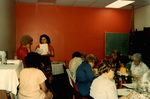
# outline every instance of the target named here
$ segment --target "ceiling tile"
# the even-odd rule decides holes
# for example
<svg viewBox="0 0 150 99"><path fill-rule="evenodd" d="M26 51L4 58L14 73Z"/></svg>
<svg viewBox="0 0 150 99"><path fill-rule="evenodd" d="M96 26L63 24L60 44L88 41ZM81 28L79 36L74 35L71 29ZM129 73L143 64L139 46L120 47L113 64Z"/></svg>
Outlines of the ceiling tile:
<svg viewBox="0 0 150 99"><path fill-rule="evenodd" d="M72 6L73 4L76 0L56 0L56 5L61 5L68 6Z"/></svg>
<svg viewBox="0 0 150 99"><path fill-rule="evenodd" d="M89 2L77 2L72 5L74 6L84 7L88 7L93 3Z"/></svg>
<svg viewBox="0 0 150 99"><path fill-rule="evenodd" d="M101 8L105 8L105 6L117 0L56 0L56 3L54 3L52 4L54 5L58 5L69 6L73 6L88 7L94 7ZM133 4L126 6L120 9L132 8L133 5L135 9L138 8L145 6L150 4L150 0L134 0L135 2ZM18 3L29 3L38 4L36 3L41 4L50 4L50 5L53 3L38 3L37 1L39 0L14 0Z"/></svg>
<svg viewBox="0 0 150 99"><path fill-rule="evenodd" d="M23 3L37 3L37 0L16 0L16 2Z"/></svg>
<svg viewBox="0 0 150 99"><path fill-rule="evenodd" d="M92 2L92 3L96 1L97 0L77 0L77 2Z"/></svg>

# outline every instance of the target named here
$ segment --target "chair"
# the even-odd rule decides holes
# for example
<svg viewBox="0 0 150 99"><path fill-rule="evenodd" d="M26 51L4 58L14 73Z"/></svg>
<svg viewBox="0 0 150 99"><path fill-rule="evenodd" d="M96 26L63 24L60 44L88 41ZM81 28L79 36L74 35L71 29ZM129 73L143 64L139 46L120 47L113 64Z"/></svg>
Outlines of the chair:
<svg viewBox="0 0 150 99"><path fill-rule="evenodd" d="M71 82L72 76L69 70L70 69L66 69L67 74L68 76L69 82L72 87L74 87L72 81Z"/></svg>
<svg viewBox="0 0 150 99"><path fill-rule="evenodd" d="M70 78L72 82L74 88L71 88L74 90L72 90L75 97L75 99L87 99L89 98L82 97L81 94L80 94L76 84L73 80L74 79Z"/></svg>
<svg viewBox="0 0 150 99"><path fill-rule="evenodd" d="M6 94L6 90L0 90L0 99L9 99L9 97L7 93Z"/></svg>

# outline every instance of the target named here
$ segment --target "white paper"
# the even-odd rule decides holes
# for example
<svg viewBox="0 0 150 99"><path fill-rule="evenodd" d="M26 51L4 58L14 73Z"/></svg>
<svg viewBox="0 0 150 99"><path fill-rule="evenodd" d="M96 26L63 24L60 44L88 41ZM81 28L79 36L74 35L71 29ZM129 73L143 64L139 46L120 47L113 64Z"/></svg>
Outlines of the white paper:
<svg viewBox="0 0 150 99"><path fill-rule="evenodd" d="M39 48L38 47L35 51L36 53L41 54L44 52Z"/></svg>
<svg viewBox="0 0 150 99"><path fill-rule="evenodd" d="M42 51L41 55L47 55L48 49L48 44L40 44L40 48L43 52Z"/></svg>
<svg viewBox="0 0 150 99"><path fill-rule="evenodd" d="M135 93L135 91L131 89L117 89L118 95L121 96L125 96L129 94L130 94L130 90L132 93Z"/></svg>

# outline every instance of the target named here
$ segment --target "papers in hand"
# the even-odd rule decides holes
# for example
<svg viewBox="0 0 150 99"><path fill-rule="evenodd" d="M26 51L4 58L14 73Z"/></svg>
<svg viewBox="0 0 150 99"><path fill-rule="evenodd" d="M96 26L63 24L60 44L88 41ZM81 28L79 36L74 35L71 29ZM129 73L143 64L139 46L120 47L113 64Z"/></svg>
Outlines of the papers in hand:
<svg viewBox="0 0 150 99"><path fill-rule="evenodd" d="M36 53L41 54L44 52L39 48L38 47L35 51Z"/></svg>
<svg viewBox="0 0 150 99"><path fill-rule="evenodd" d="M40 48L42 51L41 55L47 55L48 49L48 44L40 44Z"/></svg>

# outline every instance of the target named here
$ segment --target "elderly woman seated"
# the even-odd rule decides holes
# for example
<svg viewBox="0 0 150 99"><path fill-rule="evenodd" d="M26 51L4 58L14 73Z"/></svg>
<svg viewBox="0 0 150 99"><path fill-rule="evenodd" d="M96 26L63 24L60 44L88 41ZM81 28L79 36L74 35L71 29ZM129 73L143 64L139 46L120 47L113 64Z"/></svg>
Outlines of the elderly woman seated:
<svg viewBox="0 0 150 99"><path fill-rule="evenodd" d="M142 55L139 53L135 53L135 55L134 53L132 57L131 57L133 61L131 65L131 73L138 81L140 77L147 71L148 71L149 68L147 66L143 61L142 63Z"/></svg>
<svg viewBox="0 0 150 99"><path fill-rule="evenodd" d="M99 72L101 75L93 81L90 89L90 96L95 99L118 99L117 91L116 88L115 81L113 80L114 76L115 67L114 63L113 63L109 60L104 60L100 63L99 68ZM119 98L120 99L126 99L125 97L127 96L123 96ZM130 97L130 94L129 95Z"/></svg>
<svg viewBox="0 0 150 99"><path fill-rule="evenodd" d="M18 95L18 99L51 99L53 98L53 94L48 90L45 84L46 77L45 76L42 71L37 68L40 66L41 66L41 56L39 54L32 52L30 53L28 53L25 59L25 61L26 65L30 68L25 68L21 71L19 76L20 82Z"/></svg>

